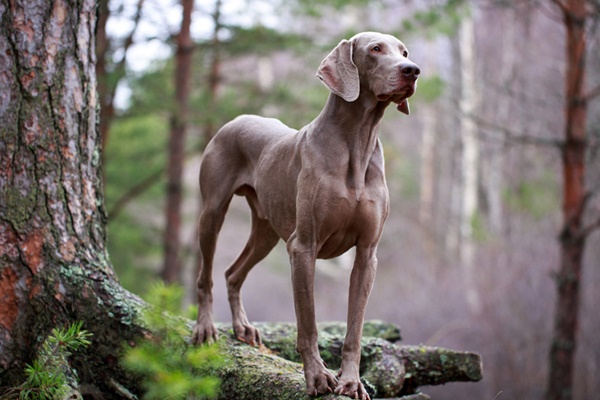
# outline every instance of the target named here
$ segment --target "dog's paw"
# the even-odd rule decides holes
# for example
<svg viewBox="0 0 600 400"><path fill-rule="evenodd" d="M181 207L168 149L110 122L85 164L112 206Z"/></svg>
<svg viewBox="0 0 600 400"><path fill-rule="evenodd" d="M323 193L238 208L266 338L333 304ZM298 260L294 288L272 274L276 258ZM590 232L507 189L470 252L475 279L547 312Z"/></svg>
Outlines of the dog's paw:
<svg viewBox="0 0 600 400"><path fill-rule="evenodd" d="M346 379L340 378L337 386L333 392L337 395L343 395L354 399L367 400L371 400L369 395L362 384L359 379Z"/></svg>
<svg viewBox="0 0 600 400"><path fill-rule="evenodd" d="M233 328L236 338L241 341L249 344L252 346L260 346L262 343L259 330L250 324L246 322L247 323L234 324Z"/></svg>
<svg viewBox="0 0 600 400"><path fill-rule="evenodd" d="M317 366L313 368L309 368L305 365L304 369L308 395L314 397L319 395L333 392L337 384L337 379L325 366L321 361L321 366Z"/></svg>
<svg viewBox="0 0 600 400"><path fill-rule="evenodd" d="M216 328L212 322L203 322L197 321L193 329L193 332L191 341L193 345L200 345L204 343L216 342L218 339L218 332Z"/></svg>

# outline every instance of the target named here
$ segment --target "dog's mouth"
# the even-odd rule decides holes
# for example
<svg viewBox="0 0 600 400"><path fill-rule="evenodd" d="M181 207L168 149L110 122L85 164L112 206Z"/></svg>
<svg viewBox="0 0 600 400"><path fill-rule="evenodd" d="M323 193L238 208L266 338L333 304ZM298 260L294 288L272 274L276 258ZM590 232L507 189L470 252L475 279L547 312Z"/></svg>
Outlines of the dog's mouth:
<svg viewBox="0 0 600 400"><path fill-rule="evenodd" d="M412 81L410 82L404 82L400 85L394 90L390 92L384 93L377 96L379 101L390 101L397 104L401 103L410 97L415 93L416 87L416 81Z"/></svg>
<svg viewBox="0 0 600 400"><path fill-rule="evenodd" d="M415 92L416 88L416 80L412 80L414 81L404 82L398 86L398 88L390 92L379 95L377 97L379 101L388 101L397 104L397 110L409 116L410 111L408 103L408 98L412 96Z"/></svg>

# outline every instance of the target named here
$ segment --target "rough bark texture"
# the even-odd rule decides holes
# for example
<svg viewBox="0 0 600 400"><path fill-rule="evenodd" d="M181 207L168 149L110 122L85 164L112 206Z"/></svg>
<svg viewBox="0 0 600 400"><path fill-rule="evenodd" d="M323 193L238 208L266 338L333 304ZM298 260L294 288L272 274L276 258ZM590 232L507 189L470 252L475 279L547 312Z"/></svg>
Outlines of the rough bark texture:
<svg viewBox="0 0 600 400"><path fill-rule="evenodd" d="M110 43L106 29L108 19L110 15L109 4L109 0L98 0L98 20L96 26L96 66L97 88L100 105L99 126L102 148L105 149L108 141L108 133L110 128L110 124L114 115L114 107L113 100L114 96L113 83L109 78L109 74L107 66L107 59L110 53ZM115 88L116 90L116 83L114 83ZM104 158L104 152L102 154Z"/></svg>
<svg viewBox="0 0 600 400"><path fill-rule="evenodd" d="M0 294L0 386L17 384L22 377L24 363L30 362L38 347L52 328L80 320L85 321L84 328L94 333L92 351L85 353L85 361L75 360L81 380L110 392L109 386L125 376L116 364L122 343L139 333L133 321L139 301L120 287L108 261L105 244L106 237L101 180L99 137L97 133L97 97L95 75L94 31L96 23L96 1L38 0L17 0L0 3L0 66Z"/></svg>
<svg viewBox="0 0 600 400"><path fill-rule="evenodd" d="M403 346L393 343L400 339L399 329L393 325L379 322L366 322L362 340L361 369L361 377L365 379L375 391L377 397L391 398L415 393L419 386L438 385L450 382L470 382L479 381L482 377L482 368L480 355L474 353L460 352L447 349L424 346ZM288 323L273 324L269 323L260 323L255 325L260 329L264 345L274 353L287 360L300 363L301 359L296 350L296 328L294 324ZM335 324L329 323L319 325L319 348L322 358L331 369L337 370L341 362L341 353L345 331L345 323Z"/></svg>
<svg viewBox="0 0 600 400"><path fill-rule="evenodd" d="M563 2L555 1L562 11L564 24L566 28L566 52L567 68L565 76L566 103L565 108L566 119L565 132L565 143L562 149L563 171L563 228L560 238L560 249L561 257L559 270L556 279L558 296L555 313L553 338L550 353L550 368L548 380L547 400L566 400L572 398L573 390L574 360L578 322L580 292L579 288L582 272L582 258L584 251L586 237L582 232L582 218L585 207L585 184L586 120L587 107L584 91L586 43L586 21L587 17L586 0L568 0Z"/></svg>
<svg viewBox="0 0 600 400"><path fill-rule="evenodd" d="M162 274L163 279L168 282L179 282L181 273L181 263L179 257L181 244L180 240L181 220L182 184L182 174L185 155L185 138L189 91L193 44L190 33L191 20L194 0L182 0L182 17L181 30L177 37L177 48L175 58L175 106L171 120L167 174L166 223L164 242L165 253Z"/></svg>

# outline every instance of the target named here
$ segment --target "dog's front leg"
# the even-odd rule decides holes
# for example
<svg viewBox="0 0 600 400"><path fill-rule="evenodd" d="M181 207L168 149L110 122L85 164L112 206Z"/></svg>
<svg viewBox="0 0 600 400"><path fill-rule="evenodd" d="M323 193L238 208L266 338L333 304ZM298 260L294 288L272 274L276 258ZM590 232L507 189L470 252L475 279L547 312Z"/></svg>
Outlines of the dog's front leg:
<svg viewBox="0 0 600 400"><path fill-rule="evenodd" d="M375 249L371 247L365 248L357 247L356 256L350 280L348 309L347 332L343 347L341 368L338 374L339 381L334 393L363 400L369 400L370 398L360 380L359 370L361 353L361 340L364 316L367 303L373 284L377 267L377 260L375 256Z"/></svg>
<svg viewBox="0 0 600 400"><path fill-rule="evenodd" d="M318 335L315 317L314 296L314 275L316 255L314 245L302 244L294 233L287 243L287 247L291 262L294 300L297 323L297 349L301 355L302 359L308 394L312 396L333 392L337 384L337 379L326 367L319 354L317 342Z"/></svg>

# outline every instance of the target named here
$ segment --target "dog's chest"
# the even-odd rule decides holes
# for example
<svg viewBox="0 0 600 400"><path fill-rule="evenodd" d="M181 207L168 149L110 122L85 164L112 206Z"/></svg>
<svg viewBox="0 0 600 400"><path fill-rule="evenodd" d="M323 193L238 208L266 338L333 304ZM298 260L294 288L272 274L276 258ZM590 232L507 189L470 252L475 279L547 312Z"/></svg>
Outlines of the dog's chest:
<svg viewBox="0 0 600 400"><path fill-rule="evenodd" d="M323 188L329 193L318 196L323 200L318 204L314 204L311 212L318 227L318 240L320 245L319 258L326 258L336 257L361 242L368 243L378 241L389 209L388 191L384 180L379 180L377 184L371 183L357 188L349 187L345 185L334 185L328 188Z"/></svg>

